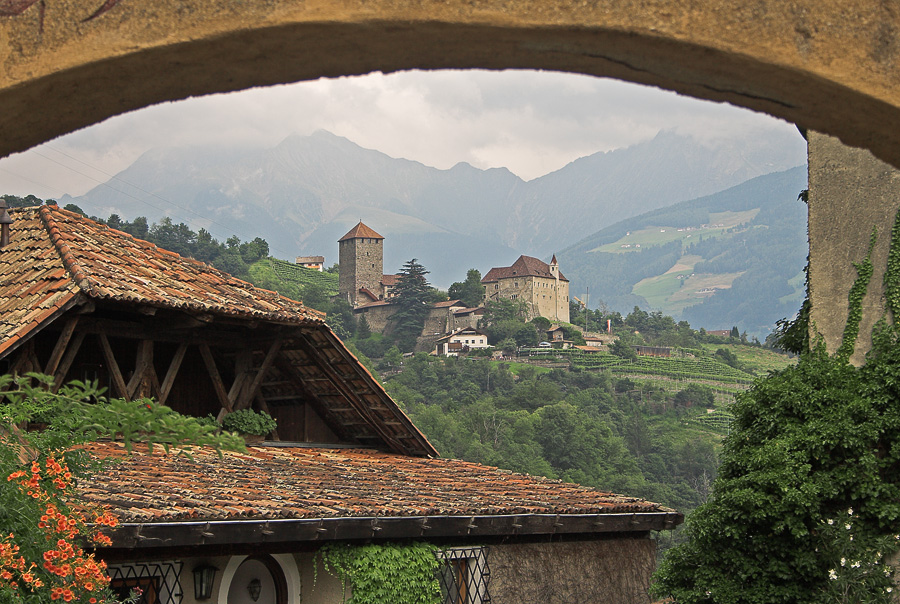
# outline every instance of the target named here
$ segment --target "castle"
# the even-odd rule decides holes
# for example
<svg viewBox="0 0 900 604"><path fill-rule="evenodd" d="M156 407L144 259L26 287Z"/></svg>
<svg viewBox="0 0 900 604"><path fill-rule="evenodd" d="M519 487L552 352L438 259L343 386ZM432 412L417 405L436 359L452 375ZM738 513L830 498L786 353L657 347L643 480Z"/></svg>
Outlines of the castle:
<svg viewBox="0 0 900 604"><path fill-rule="evenodd" d="M398 275L383 275L383 237L361 221L339 240L339 294L356 309L369 315L370 324L378 330L389 318L391 293L398 280ZM493 267L480 282L485 286L484 302L501 299L524 301L528 320L540 315L555 322L569 322L569 281L560 271L555 254L549 265L539 259L522 255L510 267ZM460 325L468 325L475 320L474 309L466 309L462 305L453 307L452 314L459 315ZM455 318L446 321L445 329L458 326Z"/></svg>
<svg viewBox="0 0 900 604"><path fill-rule="evenodd" d="M555 254L549 265L536 258L522 255L509 267L494 267L483 277L481 282L485 287L484 302L503 299L524 302L528 320L541 316L552 321L569 322L569 281L560 271Z"/></svg>

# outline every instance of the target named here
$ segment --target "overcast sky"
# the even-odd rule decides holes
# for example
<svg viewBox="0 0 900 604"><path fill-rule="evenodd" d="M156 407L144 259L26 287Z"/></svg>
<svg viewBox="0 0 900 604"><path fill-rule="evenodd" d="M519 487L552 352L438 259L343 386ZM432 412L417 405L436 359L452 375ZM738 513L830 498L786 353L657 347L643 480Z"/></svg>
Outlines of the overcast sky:
<svg viewBox="0 0 900 604"><path fill-rule="evenodd" d="M699 101L657 89L580 75L527 71L444 71L440 72L406 72L314 81L162 104L115 118L0 161L0 193L57 198L64 194L79 195L116 174L150 148L214 143L225 145L272 146L291 133L308 134L320 128L345 137L362 146L445 170L462 160L480 168L505 167L527 180L549 173L582 156L632 145L649 139L665 128L707 139L755 137L792 131L802 150L802 140L792 124L728 105Z"/></svg>

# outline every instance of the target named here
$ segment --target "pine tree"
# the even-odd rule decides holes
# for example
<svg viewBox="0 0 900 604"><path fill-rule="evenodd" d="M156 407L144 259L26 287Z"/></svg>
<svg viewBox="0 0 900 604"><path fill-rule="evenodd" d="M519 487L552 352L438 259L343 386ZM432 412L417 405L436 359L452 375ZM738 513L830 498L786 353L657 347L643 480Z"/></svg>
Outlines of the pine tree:
<svg viewBox="0 0 900 604"><path fill-rule="evenodd" d="M364 313L360 315L360 317L357 323L356 334L356 338L363 340L368 339L371 335L371 329L366 317Z"/></svg>
<svg viewBox="0 0 900 604"><path fill-rule="evenodd" d="M391 318L394 323L393 338L401 351L412 351L415 346L416 338L421 334L429 309L429 301L432 295L432 288L425 277L429 272L414 258L404 264L398 275L399 279L394 291L396 295L394 300L397 310Z"/></svg>

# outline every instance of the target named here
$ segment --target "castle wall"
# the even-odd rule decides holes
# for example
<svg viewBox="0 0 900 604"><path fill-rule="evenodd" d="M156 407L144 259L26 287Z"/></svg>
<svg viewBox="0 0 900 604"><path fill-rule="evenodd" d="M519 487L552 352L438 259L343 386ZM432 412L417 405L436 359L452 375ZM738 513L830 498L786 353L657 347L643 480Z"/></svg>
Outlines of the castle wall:
<svg viewBox="0 0 900 604"><path fill-rule="evenodd" d="M375 306L356 312L357 320L360 316L365 315L371 331L386 334L388 325L390 318L396 311L395 305L387 304L382 306Z"/></svg>
<svg viewBox="0 0 900 604"><path fill-rule="evenodd" d="M499 279L497 283L486 285L486 301L504 299L525 302L526 306L526 319L530 320L538 316L545 317L553 321L569 322L569 284L565 281L553 279L531 276L521 276L523 277Z"/></svg>

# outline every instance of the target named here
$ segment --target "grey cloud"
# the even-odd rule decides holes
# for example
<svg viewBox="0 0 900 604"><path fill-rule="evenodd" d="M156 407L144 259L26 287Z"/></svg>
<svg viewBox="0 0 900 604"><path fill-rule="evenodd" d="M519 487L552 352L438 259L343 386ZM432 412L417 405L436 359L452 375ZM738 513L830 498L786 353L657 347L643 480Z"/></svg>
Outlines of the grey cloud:
<svg viewBox="0 0 900 604"><path fill-rule="evenodd" d="M548 173L581 156L627 146L653 138L660 130L673 129L711 142L726 138L757 140L773 137L786 141L801 164L804 144L792 126L773 118L722 104L703 102L653 88L573 74L526 71L447 71L439 72L408 72L314 81L167 103L110 119L105 122L61 138L33 151L0 161L0 179L8 192L58 197L62 191L77 195L94 185L99 175L84 163L114 174L142 154L153 147L200 145L272 146L291 133L306 134L324 128L364 146L445 169L463 160L479 168L506 167L527 180ZM55 154L57 150L82 160L84 165ZM29 180L14 181L13 174ZM38 155L54 156L55 162Z"/></svg>

